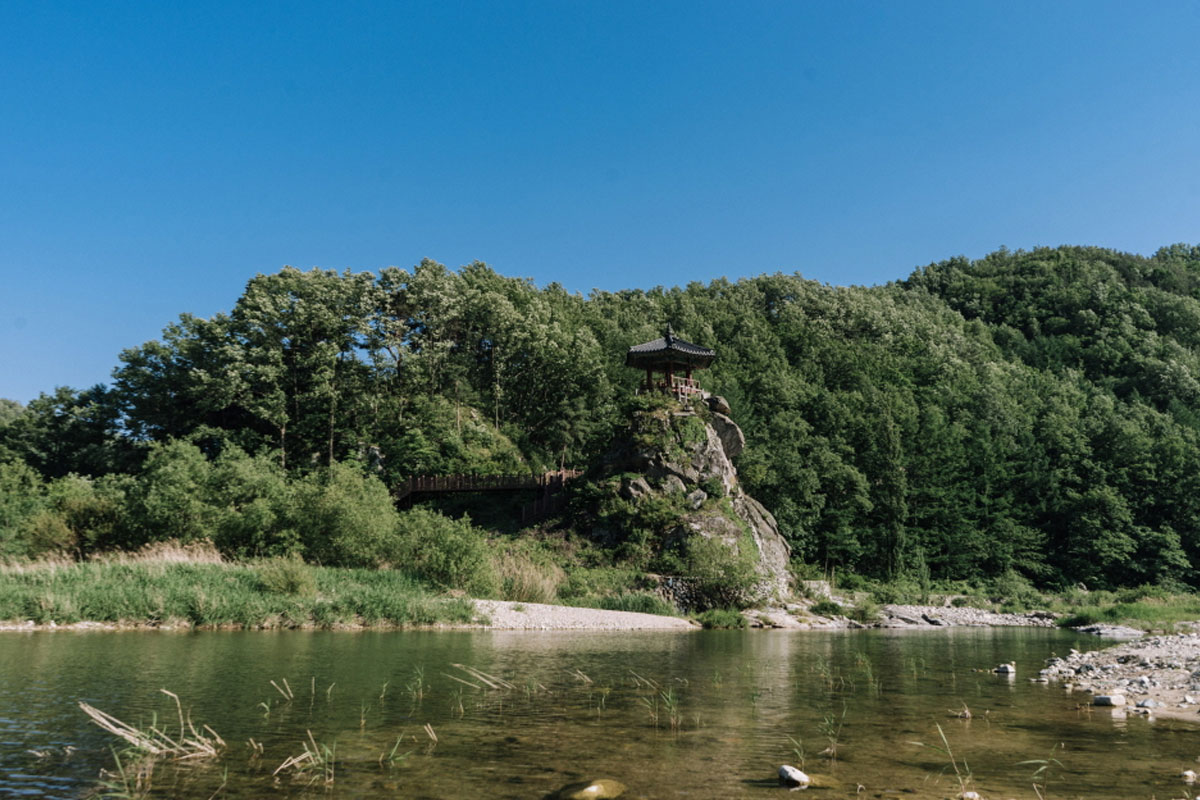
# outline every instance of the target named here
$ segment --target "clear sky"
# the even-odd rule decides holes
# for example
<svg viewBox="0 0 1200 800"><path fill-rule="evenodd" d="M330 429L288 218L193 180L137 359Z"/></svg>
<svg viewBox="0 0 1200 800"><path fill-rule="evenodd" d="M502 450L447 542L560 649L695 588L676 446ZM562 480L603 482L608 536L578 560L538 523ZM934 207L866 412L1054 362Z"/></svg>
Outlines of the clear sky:
<svg viewBox="0 0 1200 800"><path fill-rule="evenodd" d="M1089 244L1148 254L1163 245L1200 239L1200 4L1169 2L952 2L560 0L545 2L58 2L0 3L0 396L24 402L61 384L81 388L107 380L121 350L153 338L182 312L205 316L230 309L249 278L283 266L370 270L432 258L452 266L482 259L500 272L581 291L673 285L783 271L838 285L885 283L947 256L1061 244Z"/></svg>

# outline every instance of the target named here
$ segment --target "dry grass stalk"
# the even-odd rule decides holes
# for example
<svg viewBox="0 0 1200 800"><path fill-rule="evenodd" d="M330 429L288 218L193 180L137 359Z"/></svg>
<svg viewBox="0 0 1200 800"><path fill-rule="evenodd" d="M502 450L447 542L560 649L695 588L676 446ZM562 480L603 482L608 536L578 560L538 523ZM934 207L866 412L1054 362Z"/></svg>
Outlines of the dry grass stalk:
<svg viewBox="0 0 1200 800"><path fill-rule="evenodd" d="M501 678L483 672L475 668L460 664L450 664L454 667L463 671L493 689L515 689L516 685Z"/></svg>
<svg viewBox="0 0 1200 800"><path fill-rule="evenodd" d="M335 779L335 754L333 749L327 746L317 744L310 730L307 730L307 741L302 742L303 750L301 754L289 757L273 772L273 776L278 776L280 772L291 771L301 774L318 769L326 784L332 784Z"/></svg>
<svg viewBox="0 0 1200 800"><path fill-rule="evenodd" d="M149 543L133 553L126 552L99 554L93 559L109 563L127 564L146 563L183 563L196 564L200 563L217 564L224 563L222 556L210 540L205 539L183 544L177 540Z"/></svg>
<svg viewBox="0 0 1200 800"><path fill-rule="evenodd" d="M69 557L61 554L42 555L35 560L5 560L0 563L0 574L15 575L40 572L54 572L61 569L68 569L74 567L76 562Z"/></svg>
<svg viewBox="0 0 1200 800"><path fill-rule="evenodd" d="M82 701L78 705L98 726L129 743L134 749L156 756L166 756L179 760L216 757L227 744L209 725L202 725L203 732L197 730L188 715L184 714L179 697L166 689L159 690L176 701L180 730L176 739L154 725L142 730L125 722Z"/></svg>

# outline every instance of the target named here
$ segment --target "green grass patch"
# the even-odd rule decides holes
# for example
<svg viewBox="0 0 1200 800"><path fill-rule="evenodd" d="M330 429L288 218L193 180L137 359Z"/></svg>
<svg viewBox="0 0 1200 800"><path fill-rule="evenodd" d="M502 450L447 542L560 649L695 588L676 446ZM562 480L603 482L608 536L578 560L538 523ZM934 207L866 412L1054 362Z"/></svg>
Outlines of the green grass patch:
<svg viewBox="0 0 1200 800"><path fill-rule="evenodd" d="M636 591L604 596L588 595L571 598L566 604L576 607L593 608L607 610L646 613L667 616L679 616L680 612L677 608L658 595L650 592L636 592Z"/></svg>
<svg viewBox="0 0 1200 800"><path fill-rule="evenodd" d="M1172 631L1178 622L1200 620L1200 597L1193 595L1176 595L1166 598L1150 598L1129 602L1116 602L1109 604L1096 604L1072 607L1066 616L1059 619L1057 624L1062 627L1076 627L1097 624L1123 625L1148 631Z"/></svg>
<svg viewBox="0 0 1200 800"><path fill-rule="evenodd" d="M812 614L829 617L842 615L846 612L841 605L831 600L821 600L813 604L809 609Z"/></svg>
<svg viewBox="0 0 1200 800"><path fill-rule="evenodd" d="M66 624L85 620L148 626L183 620L197 627L239 627L257 629L308 627L328 628L363 625L399 626L473 621L474 605L468 600L431 594L423 585L403 573L386 570L327 568L277 561L244 564L95 562L18 565L0 568L0 620Z"/></svg>
<svg viewBox="0 0 1200 800"><path fill-rule="evenodd" d="M747 627L748 621L742 613L734 609L709 609L696 615L696 620L706 629L742 629Z"/></svg>

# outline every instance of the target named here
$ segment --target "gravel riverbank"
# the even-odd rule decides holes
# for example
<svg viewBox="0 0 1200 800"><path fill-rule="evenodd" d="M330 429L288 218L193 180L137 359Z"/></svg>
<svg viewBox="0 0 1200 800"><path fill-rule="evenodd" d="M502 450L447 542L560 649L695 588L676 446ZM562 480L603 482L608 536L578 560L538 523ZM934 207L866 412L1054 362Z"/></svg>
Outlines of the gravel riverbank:
<svg viewBox="0 0 1200 800"><path fill-rule="evenodd" d="M475 600L480 617L488 621L477 626L491 629L510 630L694 630L700 627L688 619L651 614L542 604L492 600Z"/></svg>
<svg viewBox="0 0 1200 800"><path fill-rule="evenodd" d="M1104 649L1086 652L1071 651L1067 656L1051 658L1036 679L1061 683L1073 691L1090 694L1089 704L1112 707L1114 713L1132 713L1181 719L1200 724L1200 633L1192 632L1144 637Z"/></svg>

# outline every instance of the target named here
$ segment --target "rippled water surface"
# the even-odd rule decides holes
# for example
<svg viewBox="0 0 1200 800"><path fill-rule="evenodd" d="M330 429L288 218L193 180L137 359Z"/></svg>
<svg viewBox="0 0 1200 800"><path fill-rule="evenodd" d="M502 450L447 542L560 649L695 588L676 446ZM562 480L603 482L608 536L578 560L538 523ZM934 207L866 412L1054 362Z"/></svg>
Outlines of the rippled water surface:
<svg viewBox="0 0 1200 800"><path fill-rule="evenodd" d="M0 796L84 797L98 790L100 770L112 770L123 743L92 724L77 706L83 700L130 723L178 728L174 703L158 689L177 692L196 725L208 724L228 742L221 759L180 764L123 759L131 785L140 770L152 797L542 798L573 781L611 777L629 786L626 798L784 798L773 777L778 764L799 764L819 782L805 797L952 797L960 790L939 726L960 771L984 797L1034 798L1034 760L1048 761L1046 797L1173 798L1186 794L1177 774L1200 756L1200 727L1076 708L1085 698L1027 680L1050 654L1101 646L1100 641L1045 629L960 629L925 631L619 633L515 632L261 633L98 633L48 632L0 635ZM289 757L301 755L309 732L320 750L332 754L332 784L321 770L272 772ZM1014 659L1020 672L1014 681L993 674L990 667ZM968 722L954 716L966 706L974 715ZM821 752L836 743L836 760Z"/></svg>

